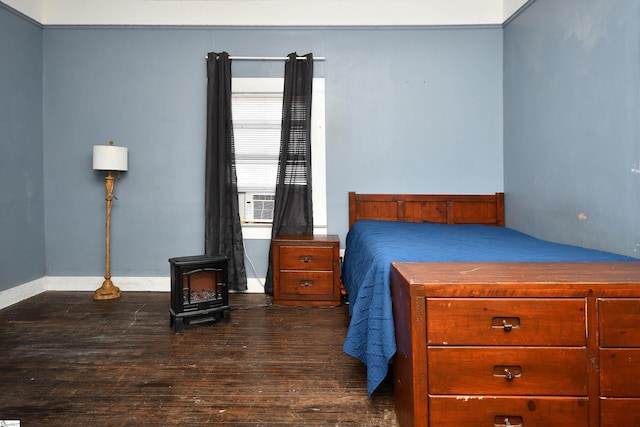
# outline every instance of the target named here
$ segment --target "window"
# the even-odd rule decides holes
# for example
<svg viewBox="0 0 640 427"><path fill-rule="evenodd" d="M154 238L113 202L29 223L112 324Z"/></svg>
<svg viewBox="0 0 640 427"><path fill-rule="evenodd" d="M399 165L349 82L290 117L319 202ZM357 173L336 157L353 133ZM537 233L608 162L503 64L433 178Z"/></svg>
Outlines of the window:
<svg viewBox="0 0 640 427"><path fill-rule="evenodd" d="M282 113L282 89L279 93L267 92L260 93L252 92L238 92L234 90L232 96L232 112L234 131L235 154L239 192L256 192L273 193L275 189L280 140L280 132Z"/></svg>
<svg viewBox="0 0 640 427"><path fill-rule="evenodd" d="M240 215L243 226L243 237L248 238L269 239L272 215L280 144L282 104L284 78L232 78L232 110L234 126L234 138L239 198ZM319 233L326 233L326 188L324 114L324 78L314 78L313 87L311 144L312 148L312 186L314 213L314 230Z"/></svg>

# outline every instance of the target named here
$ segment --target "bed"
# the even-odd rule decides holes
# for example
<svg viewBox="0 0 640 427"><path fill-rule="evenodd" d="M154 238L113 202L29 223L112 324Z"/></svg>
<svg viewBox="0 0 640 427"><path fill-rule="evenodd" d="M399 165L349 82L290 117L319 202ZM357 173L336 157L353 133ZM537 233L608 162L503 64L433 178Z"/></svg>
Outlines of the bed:
<svg viewBox="0 0 640 427"><path fill-rule="evenodd" d="M484 267L491 266L491 271L499 272L508 267L511 282L534 283L550 271L571 267L584 276L581 281L590 284L564 297L577 299L593 294L591 281L616 282L617 266L604 271L583 268L588 264L614 266L623 265L625 282L630 276L640 282L636 260L625 256L543 241L504 227L504 195L500 193L489 195L403 195L357 194L352 191L349 195L349 232L347 236L342 279L348 296L351 319L344 345L344 351L366 364L368 391L370 396L386 376L397 349L402 349L402 360L394 375L394 391L398 416L404 425L429 425L427 413L429 397L426 350L429 343L426 334L427 311L412 308L425 306L431 285L439 283L438 274L469 263L479 263ZM561 296L558 288L569 287L572 275L558 276L545 277L545 286L535 288L541 290L538 296ZM502 288L502 294L493 294L490 273L474 264L468 266L473 272L477 268L485 272L483 279L485 296L510 297L516 295L512 288ZM446 289L456 288L456 297L477 297L479 290L468 293L463 282ZM552 295L547 295L540 289L553 289ZM639 287L631 287L634 296Z"/></svg>

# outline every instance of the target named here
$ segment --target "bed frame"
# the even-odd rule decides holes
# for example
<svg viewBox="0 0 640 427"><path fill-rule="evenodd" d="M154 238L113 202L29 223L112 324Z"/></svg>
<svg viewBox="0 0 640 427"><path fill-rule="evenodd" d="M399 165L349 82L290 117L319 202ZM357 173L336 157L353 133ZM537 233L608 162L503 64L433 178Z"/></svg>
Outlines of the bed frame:
<svg viewBox="0 0 640 427"><path fill-rule="evenodd" d="M590 427L612 427L620 424L640 425L640 329L637 325L640 311L640 262L599 263L453 263L391 263L391 286L397 349L393 364L393 381L396 413L401 426L531 426L570 425ZM415 195L359 194L349 194L349 227L358 220L371 219L391 221L433 222L452 224L474 223L504 226L504 195Z"/></svg>

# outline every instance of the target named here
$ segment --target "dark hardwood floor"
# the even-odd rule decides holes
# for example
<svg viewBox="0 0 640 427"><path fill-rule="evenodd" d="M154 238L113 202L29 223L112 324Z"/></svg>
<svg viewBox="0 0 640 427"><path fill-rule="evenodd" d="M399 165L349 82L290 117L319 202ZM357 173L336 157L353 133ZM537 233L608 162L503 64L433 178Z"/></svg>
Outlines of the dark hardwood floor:
<svg viewBox="0 0 640 427"><path fill-rule="evenodd" d="M186 328L177 336L169 325L170 293L124 292L119 300L94 301L90 292L46 292L0 311L0 419L20 419L22 426L127 426L150 425L184 426L199 425L264 426L396 426L391 381L386 381L370 399L366 392L366 372L363 364L342 352L342 345L349 319L347 307L329 308L302 308L272 306L270 297L262 294L231 294L231 322Z"/></svg>

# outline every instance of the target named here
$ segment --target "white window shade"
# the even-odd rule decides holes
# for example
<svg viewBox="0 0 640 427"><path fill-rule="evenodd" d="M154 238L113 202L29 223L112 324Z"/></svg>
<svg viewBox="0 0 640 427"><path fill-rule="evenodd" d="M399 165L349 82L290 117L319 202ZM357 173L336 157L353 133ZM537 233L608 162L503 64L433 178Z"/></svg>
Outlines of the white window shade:
<svg viewBox="0 0 640 427"><path fill-rule="evenodd" d="M232 100L232 109L234 128L234 137L236 168L239 192L274 192L275 188L281 134L282 100L282 93L234 93Z"/></svg>
<svg viewBox="0 0 640 427"><path fill-rule="evenodd" d="M281 90L280 92L270 93L271 92L259 93L234 92L232 104L233 114L233 120L241 122L266 123L275 123L279 128L282 115L282 103L283 95Z"/></svg>

